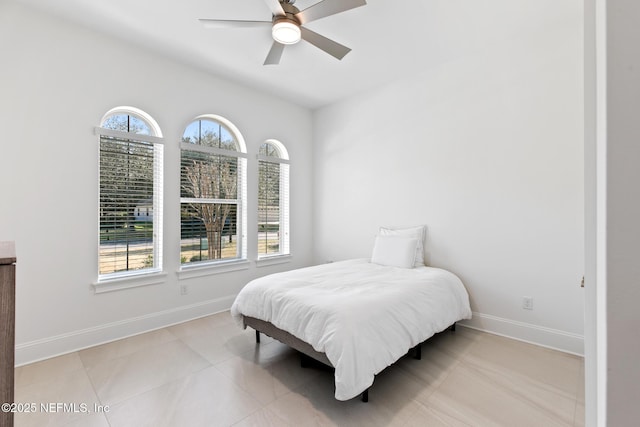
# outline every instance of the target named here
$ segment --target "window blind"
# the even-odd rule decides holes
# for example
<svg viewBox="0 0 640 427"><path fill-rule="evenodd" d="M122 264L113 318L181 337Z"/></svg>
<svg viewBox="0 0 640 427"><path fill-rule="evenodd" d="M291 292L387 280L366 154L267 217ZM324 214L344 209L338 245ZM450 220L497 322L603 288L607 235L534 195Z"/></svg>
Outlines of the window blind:
<svg viewBox="0 0 640 427"><path fill-rule="evenodd" d="M263 257L277 255L286 255L290 253L289 248L289 165L281 159L268 156L259 156L258 165L258 256Z"/></svg>
<svg viewBox="0 0 640 427"><path fill-rule="evenodd" d="M161 253L158 232L161 228L162 146L156 143L118 136L116 132L110 130L109 135L100 135L99 241L99 276L104 278L129 272L139 272L147 270L156 270L161 268Z"/></svg>

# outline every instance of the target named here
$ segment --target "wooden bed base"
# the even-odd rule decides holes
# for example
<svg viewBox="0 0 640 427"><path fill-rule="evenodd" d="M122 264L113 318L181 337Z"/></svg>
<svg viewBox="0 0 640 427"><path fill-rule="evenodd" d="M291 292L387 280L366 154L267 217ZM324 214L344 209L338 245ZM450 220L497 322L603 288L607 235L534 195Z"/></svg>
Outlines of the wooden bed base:
<svg viewBox="0 0 640 427"><path fill-rule="evenodd" d="M260 333L267 335L287 345L305 355L331 368L334 368L325 353L318 352L309 344L268 322L255 318L247 316L243 316L244 325L253 328L256 334L256 343L260 343ZM421 350L422 342L412 349L414 352L414 359L421 360ZM361 398L363 402L368 402L368 388L362 392ZM448 328L452 331L455 331L456 323L454 323ZM303 367L306 366L302 358L301 363Z"/></svg>

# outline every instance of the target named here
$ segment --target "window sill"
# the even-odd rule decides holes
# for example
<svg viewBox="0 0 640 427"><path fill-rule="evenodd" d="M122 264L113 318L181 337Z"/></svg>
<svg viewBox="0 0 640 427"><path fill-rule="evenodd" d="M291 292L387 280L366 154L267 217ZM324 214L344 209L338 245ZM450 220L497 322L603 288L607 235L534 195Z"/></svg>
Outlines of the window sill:
<svg viewBox="0 0 640 427"><path fill-rule="evenodd" d="M230 272L243 270L247 270L251 264L246 260L233 260L231 261L224 261L200 265L184 266L177 272L179 279L186 279L199 277Z"/></svg>
<svg viewBox="0 0 640 427"><path fill-rule="evenodd" d="M93 283L94 293L97 294L116 291L138 287L161 284L165 282L167 274L162 272L156 272L152 273L126 276L103 280Z"/></svg>
<svg viewBox="0 0 640 427"><path fill-rule="evenodd" d="M292 257L289 253L289 255L281 255L267 256L260 258L256 260L256 267L262 267L281 264L287 263L291 261Z"/></svg>

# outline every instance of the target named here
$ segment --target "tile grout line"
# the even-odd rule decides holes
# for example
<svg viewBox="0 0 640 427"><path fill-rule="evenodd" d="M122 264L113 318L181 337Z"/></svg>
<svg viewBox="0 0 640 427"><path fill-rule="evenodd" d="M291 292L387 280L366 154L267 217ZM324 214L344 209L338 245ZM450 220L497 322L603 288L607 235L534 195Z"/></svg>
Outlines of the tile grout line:
<svg viewBox="0 0 640 427"><path fill-rule="evenodd" d="M83 359L80 355L80 351L76 351L77 355L83 367L84 374L87 379L98 402L101 406L105 406L97 392L95 385L91 379L88 373L88 369ZM102 416L110 427L112 427L111 422L108 417L106 413L103 413Z"/></svg>

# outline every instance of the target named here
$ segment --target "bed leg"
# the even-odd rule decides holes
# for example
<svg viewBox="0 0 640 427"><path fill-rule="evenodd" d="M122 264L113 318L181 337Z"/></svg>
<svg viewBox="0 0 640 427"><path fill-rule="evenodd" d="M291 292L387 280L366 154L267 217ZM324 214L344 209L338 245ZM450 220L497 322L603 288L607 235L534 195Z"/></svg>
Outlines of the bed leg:
<svg viewBox="0 0 640 427"><path fill-rule="evenodd" d="M449 330L450 328L450 331L455 332L456 330L456 324L455 322L450 326Z"/></svg>
<svg viewBox="0 0 640 427"><path fill-rule="evenodd" d="M362 394L362 399L361 397L362 402L366 402L365 403L369 401L369 389L367 388Z"/></svg>
<svg viewBox="0 0 640 427"><path fill-rule="evenodd" d="M257 329L255 332L256 338L256 343L260 343L260 333Z"/></svg>
<svg viewBox="0 0 640 427"><path fill-rule="evenodd" d="M421 348L422 343L421 345L421 343L414 347L415 351L414 359L419 360L421 360L422 353Z"/></svg>

